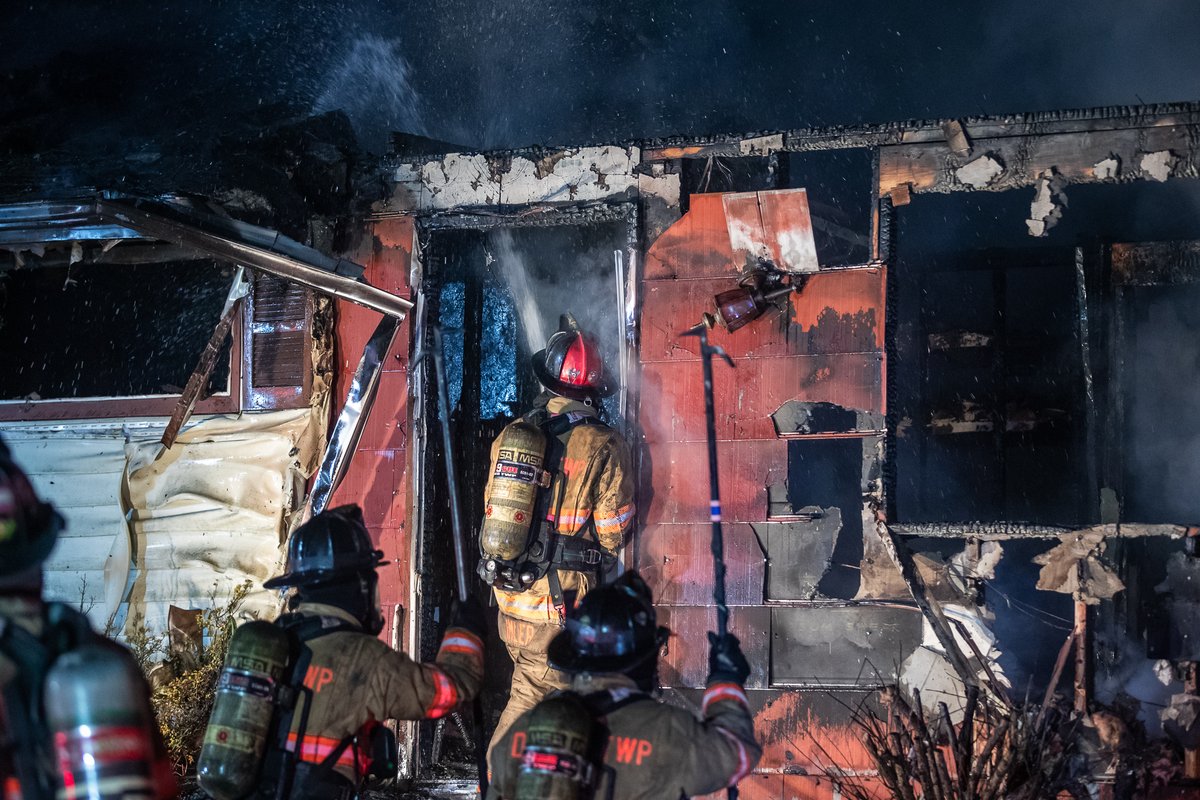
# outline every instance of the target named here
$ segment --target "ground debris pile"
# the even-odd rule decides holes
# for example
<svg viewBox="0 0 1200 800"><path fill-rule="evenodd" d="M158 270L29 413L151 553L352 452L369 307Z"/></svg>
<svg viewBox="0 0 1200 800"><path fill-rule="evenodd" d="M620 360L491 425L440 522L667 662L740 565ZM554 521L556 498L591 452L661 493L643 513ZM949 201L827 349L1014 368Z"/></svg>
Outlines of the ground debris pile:
<svg viewBox="0 0 1200 800"><path fill-rule="evenodd" d="M963 722L954 727L947 704L939 702L937 713L928 717L918 691L914 690L911 704L895 686L881 690L879 708L860 707L853 718L862 731L863 741L874 762L881 785L869 786L860 779L832 776L843 795L860 800L883 796L900 800L992 800L996 798L1028 799L1052 796L1070 788L1064 780L1071 748L1070 721L1056 709L1045 710L1030 704L1002 705L975 690L968 691Z"/></svg>
<svg viewBox="0 0 1200 800"><path fill-rule="evenodd" d="M143 623L132 621L126 627L127 643L139 664L147 674L152 690L151 700L156 718L171 761L178 776L186 776L194 770L215 697L216 687L230 641L238 623L238 612L251 586L249 580L236 588L227 604L195 612L186 612L188 624L176 627L173 620L170 632L156 633L149 631Z"/></svg>

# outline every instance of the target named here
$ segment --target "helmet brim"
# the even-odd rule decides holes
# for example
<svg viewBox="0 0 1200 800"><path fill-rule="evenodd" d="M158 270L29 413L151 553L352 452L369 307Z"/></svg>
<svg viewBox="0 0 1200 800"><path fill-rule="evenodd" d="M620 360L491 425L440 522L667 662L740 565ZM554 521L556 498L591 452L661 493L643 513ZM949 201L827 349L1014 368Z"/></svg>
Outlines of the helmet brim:
<svg viewBox="0 0 1200 800"><path fill-rule="evenodd" d="M640 665L649 659L657 657L659 648L655 647L644 652L634 652L623 656L593 657L580 654L572 646L572 638L569 630L564 629L552 639L547 651L549 665L553 668L564 672L575 673L585 672L594 673L624 673Z"/></svg>
<svg viewBox="0 0 1200 800"><path fill-rule="evenodd" d="M599 386L595 387L588 387L572 386L564 383L548 371L545 365L546 350L542 349L532 356L531 361L535 375L543 386L556 394L581 401L591 397L607 397L613 394L617 388L607 371L601 371Z"/></svg>
<svg viewBox="0 0 1200 800"><path fill-rule="evenodd" d="M390 564L390 561L385 560L377 562L334 570L319 570L287 573L265 580L262 586L266 589L274 589L312 586L337 580Z"/></svg>

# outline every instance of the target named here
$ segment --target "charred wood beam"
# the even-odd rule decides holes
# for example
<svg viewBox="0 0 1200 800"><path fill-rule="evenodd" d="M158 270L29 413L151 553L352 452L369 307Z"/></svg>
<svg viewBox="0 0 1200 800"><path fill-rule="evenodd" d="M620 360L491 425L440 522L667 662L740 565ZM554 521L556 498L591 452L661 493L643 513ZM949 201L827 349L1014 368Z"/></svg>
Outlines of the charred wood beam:
<svg viewBox="0 0 1200 800"><path fill-rule="evenodd" d="M1181 538L1191 535L1197 529L1184 525L1145 523L1115 523L1090 526L1081 528L1014 522L965 522L961 523L889 523L888 528L898 535L934 538L975 538L986 541L1026 538L1056 539L1098 533L1108 538L1137 538L1155 536Z"/></svg>
<svg viewBox="0 0 1200 800"><path fill-rule="evenodd" d="M172 447L180 430L190 417L196 402L208 382L236 316L242 306L241 300L248 294L250 287L243 267L239 267L236 272L220 318L201 356L184 389L162 436L161 443L166 450Z"/></svg>
<svg viewBox="0 0 1200 800"><path fill-rule="evenodd" d="M956 673L967 688L978 690L978 681L965 656L959 649L950 625L941 608L916 568L910 551L886 522L879 520L877 524L877 531L885 549L899 570L915 601L931 627Z"/></svg>

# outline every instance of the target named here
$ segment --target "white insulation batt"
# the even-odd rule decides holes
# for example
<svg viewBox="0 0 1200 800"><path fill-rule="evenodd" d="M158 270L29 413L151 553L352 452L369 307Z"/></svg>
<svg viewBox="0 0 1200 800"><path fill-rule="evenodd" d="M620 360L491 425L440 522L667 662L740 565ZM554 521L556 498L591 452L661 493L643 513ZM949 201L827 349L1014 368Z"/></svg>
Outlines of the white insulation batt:
<svg viewBox="0 0 1200 800"><path fill-rule="evenodd" d="M275 573L280 563L281 543L321 449L320 413L304 409L196 419L180 434L174 447L156 460L165 418L54 423L5 423L0 430L19 464L29 472L37 490L63 512L68 525L46 565L47 596L83 607L97 627L119 632L129 619L143 619L150 630L165 631L169 606L200 610L224 603L237 586L248 579L254 585L243 614L273 616L277 605L275 594L261 589L262 580Z"/></svg>

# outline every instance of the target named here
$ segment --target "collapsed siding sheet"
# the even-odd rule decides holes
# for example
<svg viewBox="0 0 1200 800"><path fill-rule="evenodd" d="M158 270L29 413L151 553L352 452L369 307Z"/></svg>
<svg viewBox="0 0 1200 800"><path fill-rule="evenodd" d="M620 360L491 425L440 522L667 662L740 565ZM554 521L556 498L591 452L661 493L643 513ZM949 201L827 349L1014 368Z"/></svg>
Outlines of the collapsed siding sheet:
<svg viewBox="0 0 1200 800"><path fill-rule="evenodd" d="M237 586L247 581L252 585L243 610L246 615L273 617L277 606L275 594L262 589L260 583L274 573L279 563L279 547L292 515L300 506L306 481L320 452L323 419L309 408L235 417L212 417L182 431L174 447L155 460L161 446L154 439L140 438L126 444L127 466L122 498L130 510L133 561L136 570L128 597L128 619L142 618L151 630L165 629L169 607L206 608L227 598Z"/></svg>

